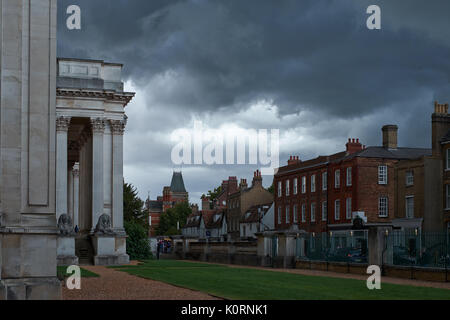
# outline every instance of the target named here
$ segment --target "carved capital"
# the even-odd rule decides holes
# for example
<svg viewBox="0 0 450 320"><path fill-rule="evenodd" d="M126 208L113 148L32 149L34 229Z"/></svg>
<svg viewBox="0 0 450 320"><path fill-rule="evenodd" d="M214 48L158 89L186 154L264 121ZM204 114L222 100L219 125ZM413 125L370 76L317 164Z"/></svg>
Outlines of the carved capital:
<svg viewBox="0 0 450 320"><path fill-rule="evenodd" d="M56 118L56 128L57 132L67 132L69 128L71 120L71 118L69 117L65 117L61 116Z"/></svg>
<svg viewBox="0 0 450 320"><path fill-rule="evenodd" d="M105 130L105 119L101 118L94 118L96 119L91 119L91 123L92 131L94 134L103 134Z"/></svg>
<svg viewBox="0 0 450 320"><path fill-rule="evenodd" d="M80 168L79 163L75 163L74 167L73 165L72 173L74 177L79 177L79 172Z"/></svg>
<svg viewBox="0 0 450 320"><path fill-rule="evenodd" d="M110 122L111 130L113 134L118 135L123 135L125 131L126 123L126 121L124 120L109 120Z"/></svg>

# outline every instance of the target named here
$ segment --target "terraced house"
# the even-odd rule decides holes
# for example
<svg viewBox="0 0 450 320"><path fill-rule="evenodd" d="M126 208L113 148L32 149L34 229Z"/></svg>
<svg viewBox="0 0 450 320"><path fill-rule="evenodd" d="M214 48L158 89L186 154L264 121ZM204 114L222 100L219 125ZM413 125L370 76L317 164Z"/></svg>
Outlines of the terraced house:
<svg viewBox="0 0 450 320"><path fill-rule="evenodd" d="M401 168L411 166L418 161L424 161L432 156L432 149L398 147L397 142L398 127L394 125L387 125L382 128L383 138L383 146L364 147L358 139L349 139L345 151L304 161L295 156L291 156L287 166L281 167L274 178L275 192L275 229L286 230L296 224L300 230L317 233L331 231L335 232L352 230L355 216L360 217L366 226L387 226L399 229L422 229L427 216L431 225L439 225L439 218L426 210L425 206L415 206L416 200L425 199L430 206L433 199L432 194L426 195L427 186L417 187L417 195L401 193L398 185L411 183L411 169L405 177ZM432 173L427 166L427 179L417 180L432 183ZM420 176L419 169L415 175Z"/></svg>

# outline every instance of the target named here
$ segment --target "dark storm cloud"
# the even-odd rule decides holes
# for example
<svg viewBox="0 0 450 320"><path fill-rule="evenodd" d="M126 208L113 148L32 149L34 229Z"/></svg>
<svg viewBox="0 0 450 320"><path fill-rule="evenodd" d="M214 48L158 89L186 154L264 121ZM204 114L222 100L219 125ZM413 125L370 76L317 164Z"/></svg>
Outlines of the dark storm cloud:
<svg viewBox="0 0 450 320"><path fill-rule="evenodd" d="M221 0L179 0L59 0L58 56L100 59L124 63L126 77L132 81L140 96L139 102L129 106L130 124L128 128L126 163L137 179L145 179L146 160L157 170L148 175L155 177L161 170L158 183L166 178L167 172L162 173L163 166L170 171L170 144L166 142L172 130L188 125L192 116L213 119L214 126L220 125L220 121L243 124L249 128L259 128L259 112L242 116L241 112L262 100L272 101L278 108L273 123L284 132L292 131L310 137L311 143L305 144L304 140L288 141L283 147L282 162L291 152L305 158L342 150L348 137L360 137L366 145L380 145L380 127L387 123L396 123L400 126L399 140L402 145L430 147L430 116L433 100L450 101L450 2L446 0L425 1L421 0ZM65 10L69 4L79 4L82 10L82 31L70 31L65 28ZM366 8L372 4L380 4L382 12L382 31L371 31L366 28ZM286 121L285 115L292 115L292 121ZM295 117L306 113L308 117ZM142 151L145 142L149 147ZM211 175L205 170L203 176Z"/></svg>
<svg viewBox="0 0 450 320"><path fill-rule="evenodd" d="M61 56L75 55L119 61L125 63L128 76L142 84L155 75L173 70L183 81L190 81L189 90L179 90L160 95L161 101L172 106L186 106L193 110L210 110L240 106L244 103L262 98L273 99L283 114L305 109L325 110L336 116L359 116L383 108L402 105L402 100L431 91L439 96L448 91L450 68L450 47L426 35L428 25L423 21L423 32L407 27L414 18L408 5L404 6L383 2L382 9L389 18L382 31L368 31L365 26L365 6L357 1L332 1L326 0L294 1L153 1L131 0L123 1L91 0L79 1L83 14L83 32L70 32L61 27L59 48ZM77 1L60 1L60 11L65 9L65 3L77 3ZM437 5L432 5L433 12L440 15L442 11ZM402 29L395 28L396 22Z"/></svg>

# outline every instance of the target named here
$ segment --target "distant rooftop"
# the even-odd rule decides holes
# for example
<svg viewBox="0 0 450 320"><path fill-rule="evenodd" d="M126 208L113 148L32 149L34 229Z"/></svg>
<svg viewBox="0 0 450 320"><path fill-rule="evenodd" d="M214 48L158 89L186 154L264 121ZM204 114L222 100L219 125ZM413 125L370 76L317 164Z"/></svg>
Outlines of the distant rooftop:
<svg viewBox="0 0 450 320"><path fill-rule="evenodd" d="M108 63L101 60L75 59L73 58L59 58L57 64L57 88L76 89L111 90L117 92L123 92L124 88L122 80L122 71L123 65L116 63Z"/></svg>
<svg viewBox="0 0 450 320"><path fill-rule="evenodd" d="M183 177L181 172L174 172L173 175L170 188L172 192L179 193L186 193L185 185L184 184Z"/></svg>

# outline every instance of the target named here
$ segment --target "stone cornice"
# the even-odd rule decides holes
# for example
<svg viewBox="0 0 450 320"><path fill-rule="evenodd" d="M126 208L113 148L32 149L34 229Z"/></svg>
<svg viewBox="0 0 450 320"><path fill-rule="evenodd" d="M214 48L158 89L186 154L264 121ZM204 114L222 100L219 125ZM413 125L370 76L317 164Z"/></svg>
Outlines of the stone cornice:
<svg viewBox="0 0 450 320"><path fill-rule="evenodd" d="M131 100L132 100L136 93L128 92L118 92L110 90L104 90L84 89L62 88L57 88L57 97L59 98L63 97L74 98L84 98L103 99L108 101L119 102L123 103L125 107Z"/></svg>

